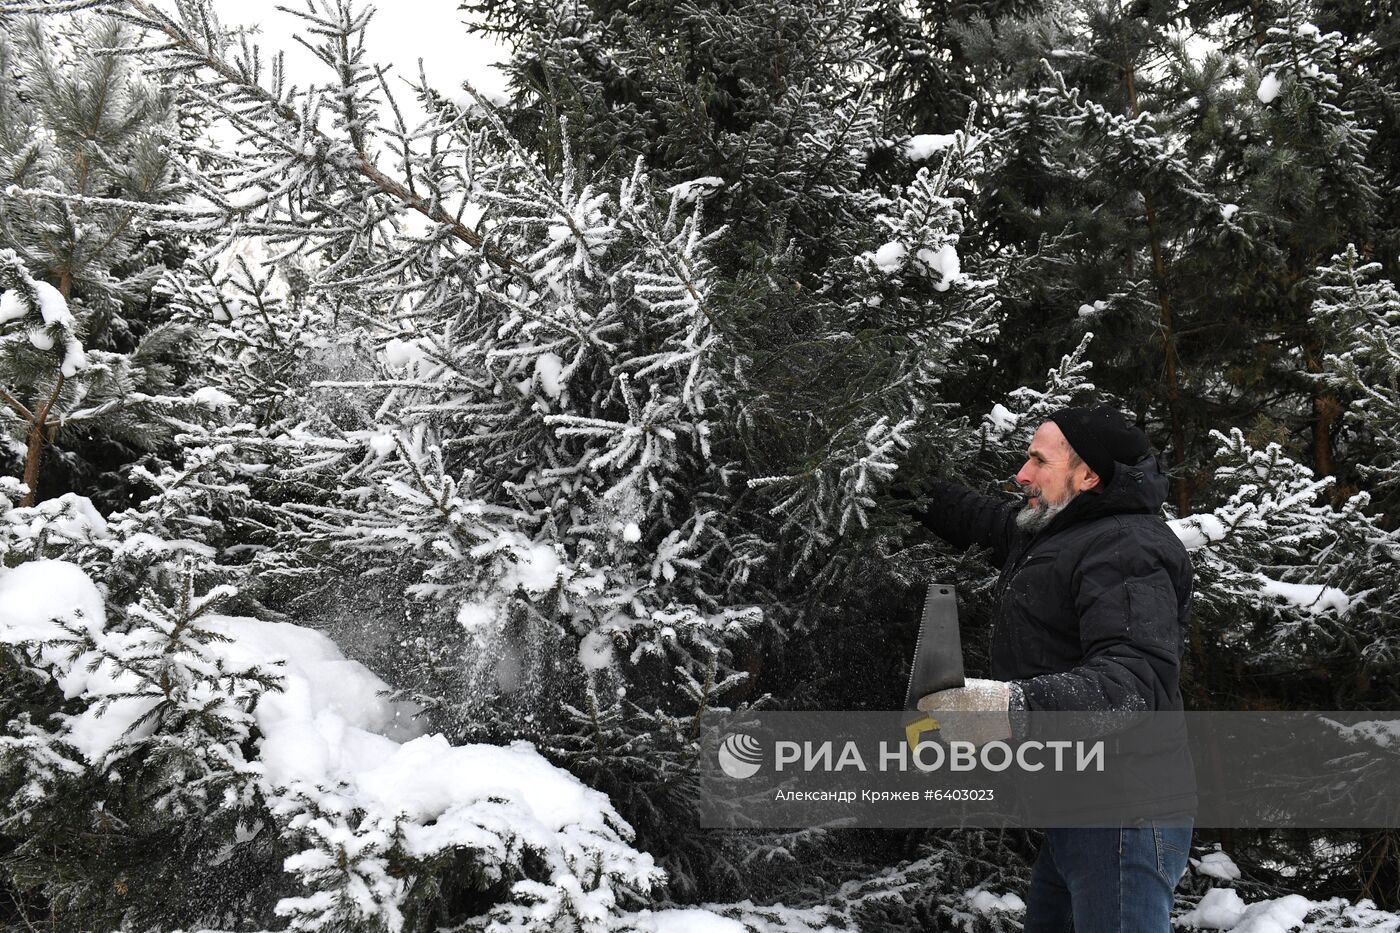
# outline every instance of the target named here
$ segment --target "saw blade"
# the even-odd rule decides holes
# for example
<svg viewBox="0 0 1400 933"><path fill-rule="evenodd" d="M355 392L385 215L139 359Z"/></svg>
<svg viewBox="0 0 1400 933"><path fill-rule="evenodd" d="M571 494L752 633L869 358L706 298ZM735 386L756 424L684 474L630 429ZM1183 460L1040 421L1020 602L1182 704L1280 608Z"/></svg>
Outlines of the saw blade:
<svg viewBox="0 0 1400 933"><path fill-rule="evenodd" d="M953 586L935 582L930 584L927 591L912 661L906 695L905 711L917 711L917 703L923 696L937 691L965 685L956 596Z"/></svg>

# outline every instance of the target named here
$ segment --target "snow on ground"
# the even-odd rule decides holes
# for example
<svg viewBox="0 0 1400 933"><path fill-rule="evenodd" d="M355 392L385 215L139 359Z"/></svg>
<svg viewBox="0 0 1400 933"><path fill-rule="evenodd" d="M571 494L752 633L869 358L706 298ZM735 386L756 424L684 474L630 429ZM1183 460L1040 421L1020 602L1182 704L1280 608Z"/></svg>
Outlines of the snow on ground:
<svg viewBox="0 0 1400 933"><path fill-rule="evenodd" d="M531 743L451 745L442 734L429 734L414 718L415 706L387 699L388 685L362 664L346 657L325 634L293 624L210 614L199 625L228 639L209 642L205 649L228 670L263 668L279 675L282 689L261 694L253 711L260 734L257 763L273 808L312 837L387 842L395 832L410 855L427 859L465 846L476 851L488 870L500 870L528 849L548 863L550 886L526 881L534 894L554 886L606 913L614 895L609 887L579 884L601 866L642 891L664 877L651 856L628 845L632 832L605 795L547 761ZM150 732L153 722L139 722L157 700L149 695L112 697L142 690L134 675L84 647L89 639L115 652L153 634L150 629L109 630L101 591L79 565L59 560L34 560L0 572L0 645L26 644L38 670L49 672L68 696L91 700L86 710L65 719L63 734L94 767ZM743 925L705 907L641 912L634 928L662 933L740 933ZM373 900L394 898L404 887L398 879L365 874L361 893ZM313 876L325 857L315 846L287 860L287 871ZM309 911L330 896L326 892L282 901L279 914ZM71 502L59 511L71 527L94 517ZM356 827L340 825L351 812L366 814ZM306 810L308 800L325 811Z"/></svg>
<svg viewBox="0 0 1400 933"><path fill-rule="evenodd" d="M1174 918L1174 926L1179 929L1219 930L1234 933L1333 933L1344 930L1354 933L1400 933L1400 914L1377 909L1372 901L1363 899L1354 904L1340 897L1318 902L1294 893L1247 904L1234 889L1214 888L1207 892L1196 907Z"/></svg>
<svg viewBox="0 0 1400 933"><path fill-rule="evenodd" d="M1025 903L1020 896L1012 892L1001 895L979 888L973 888L964 892L964 897L973 912L981 914L987 914L997 911L1023 911L1026 907Z"/></svg>
<svg viewBox="0 0 1400 933"><path fill-rule="evenodd" d="M1400 933L1400 915L1377 909L1372 901L1364 899L1354 904L1341 897L1323 901L1314 901L1295 893L1248 903L1235 888L1223 886L1209 889L1191 909L1178 912L1173 922L1176 928L1227 931L1238 933L1330 933L1337 930L1370 931L1374 933ZM1227 853L1217 850L1189 860L1196 874L1225 882L1233 882L1241 877L1241 870Z"/></svg>
<svg viewBox="0 0 1400 933"><path fill-rule="evenodd" d="M1226 881L1237 880L1242 876L1240 870L1228 854L1220 850L1203 855L1199 860L1194 858L1190 860L1192 866L1198 874Z"/></svg>
<svg viewBox="0 0 1400 933"><path fill-rule="evenodd" d="M1207 892L1196 907L1178 918L1177 925L1202 929L1229 930L1239 923L1246 910L1246 905L1237 892L1230 888L1214 888Z"/></svg>
<svg viewBox="0 0 1400 933"><path fill-rule="evenodd" d="M1234 933L1333 933L1344 930L1360 933L1400 933L1400 914L1377 909L1372 901L1362 900L1354 904L1341 897L1318 902L1296 894L1264 899L1249 904L1233 887L1219 887L1208 890L1190 910L1179 900L1172 927L1179 930L1210 930ZM964 892L963 899L972 913L985 915L1007 911L1021 913L1027 906L1017 893L998 894L979 885ZM1238 877L1240 872L1230 857L1221 851L1191 861L1197 873L1215 878Z"/></svg>
<svg viewBox="0 0 1400 933"><path fill-rule="evenodd" d="M259 761L269 784L279 788L299 782L327 787L341 785L367 810L426 822L496 796L515 801L519 818L541 831L556 831L574 824L613 836L610 826L624 825L605 795L544 760L531 744L451 746L441 734L428 735L415 719L416 707L384 698L388 685L358 661L348 659L325 634L293 624L211 614L200 621L201 627L230 639L212 642L207 649L231 671L258 665L277 670L283 689L262 694L253 712L260 730ZM37 560L0 572L0 643L72 641L83 633L112 648L127 634L103 631L107 619L100 591L81 568L64 560ZM132 727L155 700L138 696L100 708L98 703L68 721L68 732L90 762L98 763L123 740L140 736ZM96 654L73 655L71 647L55 644L40 648L41 659L59 673L58 681L67 696L110 697L138 688L131 674L114 670L107 662L90 665Z"/></svg>
<svg viewBox="0 0 1400 933"><path fill-rule="evenodd" d="M1240 933L1284 933L1302 926L1305 918L1315 907L1315 903L1300 895L1293 894L1248 905L1239 923L1231 929Z"/></svg>

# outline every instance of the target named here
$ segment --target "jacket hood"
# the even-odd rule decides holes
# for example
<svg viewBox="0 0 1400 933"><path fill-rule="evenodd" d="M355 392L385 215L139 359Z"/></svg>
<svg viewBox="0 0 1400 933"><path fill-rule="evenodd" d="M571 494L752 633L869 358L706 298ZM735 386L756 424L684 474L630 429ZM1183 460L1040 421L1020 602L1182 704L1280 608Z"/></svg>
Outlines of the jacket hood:
<svg viewBox="0 0 1400 933"><path fill-rule="evenodd" d="M1102 492L1087 491L1079 494L1040 532L1042 536L1072 524L1114 514L1135 513L1157 514L1166 501L1169 485L1167 476L1162 472L1156 455L1150 454L1134 464L1115 463L1114 478Z"/></svg>

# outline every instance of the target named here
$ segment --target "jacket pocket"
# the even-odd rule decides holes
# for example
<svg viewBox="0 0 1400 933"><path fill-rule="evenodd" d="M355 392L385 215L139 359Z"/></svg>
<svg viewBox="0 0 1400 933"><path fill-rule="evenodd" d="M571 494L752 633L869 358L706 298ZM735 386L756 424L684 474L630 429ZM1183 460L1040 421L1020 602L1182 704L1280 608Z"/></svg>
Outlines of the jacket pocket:
<svg viewBox="0 0 1400 933"><path fill-rule="evenodd" d="M1127 610L1127 626L1129 637L1135 642L1175 652L1180 635L1177 599L1174 590L1165 582L1154 577L1128 579L1125 583Z"/></svg>
<svg viewBox="0 0 1400 933"><path fill-rule="evenodd" d="M1048 565L1056 559L1058 552L1043 552L1032 555L1021 562L1016 566L1007 582L1007 589L1024 587L1026 580L1032 578L1048 569Z"/></svg>

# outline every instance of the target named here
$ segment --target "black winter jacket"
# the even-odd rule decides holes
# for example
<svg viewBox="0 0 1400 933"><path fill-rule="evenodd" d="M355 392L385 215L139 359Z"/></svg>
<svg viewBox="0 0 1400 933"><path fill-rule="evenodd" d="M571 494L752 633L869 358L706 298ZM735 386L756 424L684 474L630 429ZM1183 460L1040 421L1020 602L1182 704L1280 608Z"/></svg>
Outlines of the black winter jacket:
<svg viewBox="0 0 1400 933"><path fill-rule="evenodd" d="M937 479L928 488L929 506L912 514L937 535L962 550L974 544L989 547L1002 570L996 586L990 675L1013 683L1012 725L1019 723L1018 710L1182 711L1179 681L1194 574L1185 547L1159 516L1169 483L1151 454L1134 465L1116 464L1113 481L1101 492L1083 491L1038 534L1023 533L1015 524L1016 505ZM1170 767L1183 802L1195 804L1183 722L1178 739L1146 750L1139 768Z"/></svg>
<svg viewBox="0 0 1400 933"><path fill-rule="evenodd" d="M976 543L990 548L1002 569L997 586L990 676L1019 683L1028 710L1182 710L1179 680L1193 575L1186 549L1158 515L1167 492L1167 481L1151 455L1135 465L1116 465L1114 479L1103 492L1082 492L1040 532L1031 536L1016 528L1016 506L948 482L933 481L928 508L914 513L936 535L962 549Z"/></svg>

